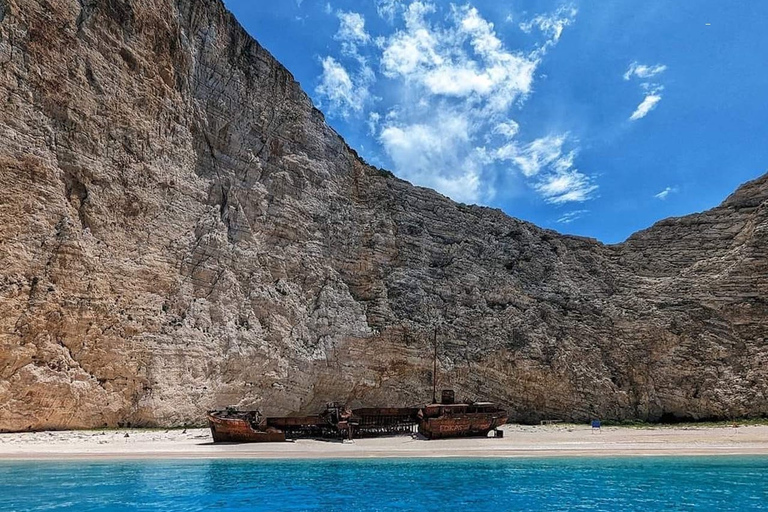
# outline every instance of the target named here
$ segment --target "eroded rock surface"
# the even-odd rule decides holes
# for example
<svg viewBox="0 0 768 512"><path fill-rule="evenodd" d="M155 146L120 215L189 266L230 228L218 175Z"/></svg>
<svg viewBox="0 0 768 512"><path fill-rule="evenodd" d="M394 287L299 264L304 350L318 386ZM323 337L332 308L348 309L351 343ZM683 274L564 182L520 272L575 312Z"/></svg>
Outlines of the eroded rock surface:
<svg viewBox="0 0 768 512"><path fill-rule="evenodd" d="M329 399L369 405L417 404L430 398L433 325L439 324L441 387L453 387L461 397L494 399L508 406L513 420L612 418L623 419L697 418L768 415L768 176L747 184L713 211L662 222L616 246L556 234L490 209L457 204L432 191L416 187L365 164L325 122L287 70L246 33L217 0L0 0L0 430L201 423L205 409L229 405L260 408L266 413L313 412Z"/></svg>

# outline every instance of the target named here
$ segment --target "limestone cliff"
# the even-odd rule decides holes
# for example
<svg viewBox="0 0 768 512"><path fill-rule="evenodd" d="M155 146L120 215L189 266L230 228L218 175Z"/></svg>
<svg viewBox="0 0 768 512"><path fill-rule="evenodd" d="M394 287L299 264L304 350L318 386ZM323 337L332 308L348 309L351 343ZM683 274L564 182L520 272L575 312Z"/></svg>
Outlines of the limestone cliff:
<svg viewBox="0 0 768 512"><path fill-rule="evenodd" d="M768 415L768 177L747 184L713 211L660 223L617 246L557 234L486 208L457 204L430 190L415 187L363 162L325 122L287 70L244 31L218 0L0 0L0 430L201 423L205 409L234 404L274 414L315 410L329 399L376 405L421 403L431 396L431 343L434 325L439 326L441 387L453 386L461 397L494 399L508 406L513 420L612 418L617 419L704 418Z"/></svg>

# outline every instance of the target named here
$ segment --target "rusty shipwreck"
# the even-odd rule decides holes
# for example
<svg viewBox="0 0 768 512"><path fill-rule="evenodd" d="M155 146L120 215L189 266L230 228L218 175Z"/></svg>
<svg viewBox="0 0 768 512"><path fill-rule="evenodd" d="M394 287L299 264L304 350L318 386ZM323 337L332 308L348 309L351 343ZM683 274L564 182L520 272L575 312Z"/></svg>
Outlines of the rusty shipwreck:
<svg viewBox="0 0 768 512"><path fill-rule="evenodd" d="M364 408L352 409L340 403L329 403L320 414L308 416L265 417L257 411L240 411L231 408L219 411L210 411L207 415L214 442L276 442L302 438L329 439L348 439L400 435L412 435L418 432L427 439L475 436L487 436L493 430L500 437L499 427L506 423L508 415L506 411L489 402L454 403L452 390L445 390L440 403L432 403L420 407Z"/></svg>

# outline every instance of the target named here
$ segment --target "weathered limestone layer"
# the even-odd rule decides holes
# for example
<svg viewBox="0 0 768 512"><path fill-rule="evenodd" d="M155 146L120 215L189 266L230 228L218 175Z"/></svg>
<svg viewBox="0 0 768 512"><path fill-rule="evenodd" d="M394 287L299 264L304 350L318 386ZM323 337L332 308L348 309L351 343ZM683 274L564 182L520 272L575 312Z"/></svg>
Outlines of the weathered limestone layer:
<svg viewBox="0 0 768 512"><path fill-rule="evenodd" d="M717 208L701 214L664 221L616 246L556 234L486 208L457 204L432 191L415 187L363 162L325 122L290 74L245 32L217 0L0 0L0 430L201 423L204 410L228 404L260 408L267 414L314 411L329 399L372 405L417 404L430 398L433 326L438 325L440 381L464 397L497 400L510 408L512 420L612 418L616 419L713 418L768 415L768 176L746 185Z"/></svg>

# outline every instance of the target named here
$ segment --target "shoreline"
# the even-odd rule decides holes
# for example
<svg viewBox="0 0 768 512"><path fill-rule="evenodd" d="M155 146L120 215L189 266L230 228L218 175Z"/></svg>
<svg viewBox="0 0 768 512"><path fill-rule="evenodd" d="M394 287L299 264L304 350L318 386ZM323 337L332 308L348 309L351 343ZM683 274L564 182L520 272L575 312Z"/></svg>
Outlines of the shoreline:
<svg viewBox="0 0 768 512"><path fill-rule="evenodd" d="M683 427L669 426L645 427L605 427L595 432L588 425L557 425L540 426L504 425L504 438L461 438L430 441L410 436L361 439L350 442L307 440L279 443L213 444L209 429L166 430L146 430L134 429L91 431L65 431L7 434L0 434L0 462L22 461L143 460L203 460L226 459L284 460L374 459L549 458L744 456L768 456L768 425Z"/></svg>

